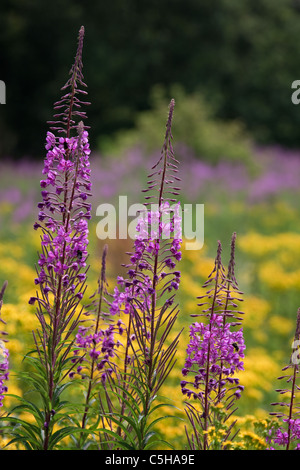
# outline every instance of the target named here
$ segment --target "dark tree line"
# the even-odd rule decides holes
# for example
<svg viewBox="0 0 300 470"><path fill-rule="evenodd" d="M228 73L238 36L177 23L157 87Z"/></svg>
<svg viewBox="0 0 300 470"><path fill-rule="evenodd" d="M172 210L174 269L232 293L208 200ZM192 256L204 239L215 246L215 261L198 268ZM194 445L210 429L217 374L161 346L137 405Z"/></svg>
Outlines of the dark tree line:
<svg viewBox="0 0 300 470"><path fill-rule="evenodd" d="M0 4L0 79L6 82L7 104L0 107L0 152L2 156L40 155L43 149L46 129L45 122L52 118L52 104L58 98L57 89L64 84L66 73L72 62L76 49L76 38L81 25L85 25L86 33L83 58L85 79L89 87L89 97L92 103L87 113L92 124L91 139L94 147L99 136L109 135L121 128L130 128L133 124L136 113L150 107L150 92L155 84L162 84L168 89L174 83L181 84L187 92L200 91L207 100L215 106L218 117L226 119L240 118L257 141L265 143L276 142L289 146L298 146L300 141L300 108L291 103L291 83L300 77L300 2L295 0L184 0L112 0L107 2L91 0L54 0L50 2L35 0L2 0Z"/></svg>

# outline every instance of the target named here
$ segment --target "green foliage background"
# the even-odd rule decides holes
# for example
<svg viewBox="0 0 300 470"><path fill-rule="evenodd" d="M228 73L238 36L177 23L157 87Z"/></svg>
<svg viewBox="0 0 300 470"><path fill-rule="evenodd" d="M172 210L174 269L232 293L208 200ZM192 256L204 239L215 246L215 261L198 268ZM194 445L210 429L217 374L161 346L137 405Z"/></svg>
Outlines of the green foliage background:
<svg viewBox="0 0 300 470"><path fill-rule="evenodd" d="M100 137L109 136L122 129L132 128L139 112L152 108L153 88L160 84L169 94L174 84L179 84L187 94L200 93L213 110L216 119L239 120L258 142L283 144L287 146L297 146L300 121L300 115L296 106L291 103L291 83L299 77L300 49L300 3L296 0L260 0L256 2L249 0L153 0L147 3L136 0L102 2L70 0L54 0L50 2L31 0L3 0L0 5L0 78L7 84L7 105L1 107L0 122L0 156L41 155L46 127L46 121L52 118L52 104L59 96L57 91L63 84L74 55L74 39L82 23L86 29L84 53L84 72L92 103L88 115L92 123L91 144L94 149Z"/></svg>

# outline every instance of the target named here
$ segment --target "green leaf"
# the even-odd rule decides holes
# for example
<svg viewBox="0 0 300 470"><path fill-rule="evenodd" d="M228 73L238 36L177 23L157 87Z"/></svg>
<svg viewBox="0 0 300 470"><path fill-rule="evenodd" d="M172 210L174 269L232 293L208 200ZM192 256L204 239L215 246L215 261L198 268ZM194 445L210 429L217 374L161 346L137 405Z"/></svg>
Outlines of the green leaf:
<svg viewBox="0 0 300 470"><path fill-rule="evenodd" d="M159 440L153 441L146 445L143 450L147 450L153 447L153 446L157 446L161 445L161 443L165 444L173 450L175 450L174 446L173 446L168 442L164 440L160 439Z"/></svg>
<svg viewBox="0 0 300 470"><path fill-rule="evenodd" d="M15 425L14 427L8 425L7 429L2 430L6 434L14 436L18 436L15 439L26 441L32 444L35 449L41 449L42 447L41 432L41 428L38 427L19 418L13 417L0 417L0 421L7 422L11 423ZM18 432L15 431L18 430Z"/></svg>
<svg viewBox="0 0 300 470"><path fill-rule="evenodd" d="M69 387L73 385L73 383L71 382L67 382L62 385L56 387L54 391L53 398L53 405L55 406L56 402L58 405L59 400L59 396Z"/></svg>
<svg viewBox="0 0 300 470"><path fill-rule="evenodd" d="M157 434L154 432L148 432L145 436L143 440L143 447L144 449L147 443L151 438L152 437Z"/></svg>
<svg viewBox="0 0 300 470"><path fill-rule="evenodd" d="M149 415L156 411L158 409L162 407L170 407L178 410L181 411L183 411L179 409L179 408L172 404L168 403L161 403L157 405L156 405L150 409L152 410L149 411Z"/></svg>
<svg viewBox="0 0 300 470"><path fill-rule="evenodd" d="M49 450L52 450L60 441L66 437L72 435L70 434L82 433L82 434L86 433L90 433L90 431L86 429L79 428L72 426L68 426L66 427L58 430L54 433L51 436L49 440Z"/></svg>
<svg viewBox="0 0 300 470"><path fill-rule="evenodd" d="M130 396L129 392L122 387L120 386L117 387L119 388L125 392L126 392L126 395L129 395L131 399L132 405L129 400L125 399L122 395L118 393L113 390L110 390L111 393L117 397L124 403L125 403L130 410L137 421L139 420L140 410L138 405L134 397Z"/></svg>
<svg viewBox="0 0 300 470"><path fill-rule="evenodd" d="M16 437L10 440L3 448L10 447L10 445L16 442L18 443L22 443L26 449L27 450L35 450L34 446L31 446L29 441L22 437L23 436L16 435Z"/></svg>
<svg viewBox="0 0 300 470"><path fill-rule="evenodd" d="M27 400L22 397L12 394L7 393L6 396L12 397L15 398L22 403L22 405L18 405L12 408L12 409L9 414L11 414L17 410L18 409L22 409L27 410L37 418L38 417L43 424L44 418L44 417L42 413L37 406L33 403Z"/></svg>
<svg viewBox="0 0 300 470"><path fill-rule="evenodd" d="M150 423L146 429L147 432L154 426L159 422L165 419L176 418L174 419L179 419L183 421L185 421L181 418L173 415L168 415L164 416L157 418Z"/></svg>
<svg viewBox="0 0 300 470"><path fill-rule="evenodd" d="M141 444L142 440L141 430L139 428L137 424L134 420L127 416L122 415L117 413L107 413L106 417L107 417L112 421L118 425L124 432L134 447L135 447L134 439L132 438L131 433L123 424L123 421L128 422L131 427L133 428L138 439L139 445L139 449ZM115 416L119 418L117 420Z"/></svg>
<svg viewBox="0 0 300 470"><path fill-rule="evenodd" d="M96 431L99 432L110 435L110 436L114 437L114 440L112 441L104 441L107 442L112 442L118 446L119 447L129 450L137 450L137 449L133 441L131 441L132 445L128 444L126 441L122 440L120 440L120 436L114 431L109 430L104 428L101 428Z"/></svg>

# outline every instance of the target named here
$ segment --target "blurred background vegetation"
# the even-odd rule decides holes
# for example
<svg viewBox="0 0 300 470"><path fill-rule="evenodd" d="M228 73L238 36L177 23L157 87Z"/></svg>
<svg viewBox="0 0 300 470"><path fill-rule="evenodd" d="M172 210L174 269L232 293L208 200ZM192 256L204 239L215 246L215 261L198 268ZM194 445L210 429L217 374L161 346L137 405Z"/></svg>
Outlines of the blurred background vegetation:
<svg viewBox="0 0 300 470"><path fill-rule="evenodd" d="M242 0L153 0L147 3L136 0L114 0L109 2L68 0L53 0L49 2L33 0L2 0L0 6L0 79L5 81L7 88L7 105L1 106L0 123L0 155L14 157L29 155L38 158L43 154L46 121L52 118L52 103L60 97L58 90L64 84L75 53L75 39L81 24L86 28L84 52L84 72L92 104L88 112L92 124L91 135L92 149L106 151L113 135L152 123L157 112L157 89L169 100L174 90L174 85L179 86L185 126L179 126L182 138L189 139L189 144L215 160L220 145L233 158L246 155L249 135L258 143L269 144L278 143L290 147L299 145L300 114L296 106L291 105L291 83L299 77L300 49L300 0ZM135 138L130 131L129 139Z"/></svg>
<svg viewBox="0 0 300 470"><path fill-rule="evenodd" d="M34 269L40 244L39 235L31 228L37 217L47 120L52 120L54 102L59 99L76 51L76 40L80 26L84 24L86 30L83 55L84 74L92 104L87 111L89 117L93 190L92 203L94 214L91 222L89 288L92 293L96 286L103 240L97 240L95 209L101 202L117 203L119 195L128 195L129 204L143 201L141 191L145 184L148 171L157 159L163 140L169 101L175 97L176 104L173 125L175 154L180 161L179 170L182 181L181 203L205 203L205 246L198 252L183 250L181 288L179 292L180 314L177 328L185 327L176 365L164 393L182 407L182 397L178 387L184 362L188 331L202 286L213 266L218 238L222 241L224 263L228 262L230 241L233 231L237 231L237 277L245 296L245 333L247 346L244 372L240 378L246 388L237 413L263 417L271 411L270 403L277 400L276 379L289 357L299 299L300 279L300 107L291 102L293 81L300 79L300 0L154 0L146 2L139 0L84 1L72 0L0 0L0 79L5 81L7 89L6 105L0 107L0 283L8 279L3 316L8 325L11 371L22 369L22 357L32 346L32 332L36 320L28 299L35 294ZM131 251L132 240L109 240L108 282L112 291L122 262L127 263L126 251ZM161 431L178 439L178 446L183 445L184 428L177 423ZM11 374L9 385L11 394L20 386Z"/></svg>

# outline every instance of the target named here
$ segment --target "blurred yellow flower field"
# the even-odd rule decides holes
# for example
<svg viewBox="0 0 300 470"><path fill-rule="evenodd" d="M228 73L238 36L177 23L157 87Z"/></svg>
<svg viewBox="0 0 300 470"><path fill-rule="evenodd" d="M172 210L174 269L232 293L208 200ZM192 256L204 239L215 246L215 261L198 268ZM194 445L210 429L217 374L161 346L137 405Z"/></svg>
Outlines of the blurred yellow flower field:
<svg viewBox="0 0 300 470"><path fill-rule="evenodd" d="M240 373L240 379L245 388L244 394L240 400L238 412L240 428L244 427L242 417L244 413L253 415L253 420L262 419L268 415L276 386L276 379L289 354L295 323L295 311L286 307L285 311L281 311L279 299L281 291L295 297L300 281L299 261L300 257L300 235L290 232L269 236L253 232L238 238L238 245L241 255L246 256L246 263L250 263L253 270L247 284L243 286L246 291L241 308L244 312L243 326L246 337L246 346L245 371ZM22 237L14 244L8 241L2 240L0 251L1 257L0 273L2 278L8 278L10 288L8 296L9 300L3 305L2 316L7 323L6 329L9 335L9 347L12 372L8 391L13 394L20 391L20 385L15 381L13 370L21 369L23 356L33 345L32 332L38 325L33 306L28 305L28 300L35 291L34 281L35 273L33 267L26 260L26 250L32 252L38 249L38 241L36 237L27 236L27 249L22 244ZM184 251L181 263L182 279L179 294L180 312L175 333L184 328L176 357L176 364L170 374L168 382L164 386L162 392L176 408L175 415L176 419L171 418L158 424L158 429L167 441L172 434L172 440L179 445L184 439L186 423L184 409L184 399L180 390L181 370L184 365L189 326L194 320L189 315L201 312L197 304L197 297L203 293L202 286L214 265L214 257L208 255L208 248L204 247L200 252ZM95 255L91 260L90 281L90 294L95 290L100 262ZM252 289L257 281L260 286L259 295ZM108 287L112 291L115 281L112 275ZM90 248L96 253L100 247L95 242ZM11 406L12 400L7 396L6 401L7 406ZM242 435L244 439L248 439L249 435L246 430Z"/></svg>
<svg viewBox="0 0 300 470"><path fill-rule="evenodd" d="M296 315L299 304L300 272L300 212L292 200L280 200L280 197L257 204L248 204L245 199L231 196L224 200L217 195L205 203L205 238L203 247L198 250L186 250L183 243L182 258L180 262L181 278L180 287L176 294L180 310L172 335L182 331L176 354L176 362L161 390L161 395L167 397L174 406L167 413L176 417L158 422L157 427L163 438L181 448L188 425L185 412L185 401L194 402L181 394L182 369L185 364L187 347L189 340L189 326L198 319L190 315L201 314L198 297L204 294L203 285L214 267L218 238L222 243L222 257L225 267L229 257L230 238L233 231L237 231L236 275L240 288L243 293L239 308L243 313L243 327L246 345L244 365L245 370L239 373L240 383L246 387L238 403L235 415L241 430L240 439L236 444L228 442L228 448L248 448L250 440L255 448L264 448L256 433L254 423L266 419L272 409L270 405L276 398L277 379L283 366L289 362L292 341L296 324ZM8 323L5 327L9 339L10 367L9 394L23 393L24 383L16 380L15 373L22 369L23 356L33 348L33 331L39 326L34 307L27 302L36 294L37 287L34 281L36 274L35 266L40 248L40 236L32 227L32 222L8 222L1 235L0 252L0 279L9 281L1 317ZM89 228L90 235L89 254L88 288L83 299L82 304L95 292L101 265L101 253L105 241L98 240L96 234L97 220L92 218ZM121 264L127 262L127 253L132 247L132 240L110 240L107 261L108 291L112 293L122 269ZM15 209L5 202L0 202L0 214L9 221ZM3 403L9 408L14 401L8 395Z"/></svg>

